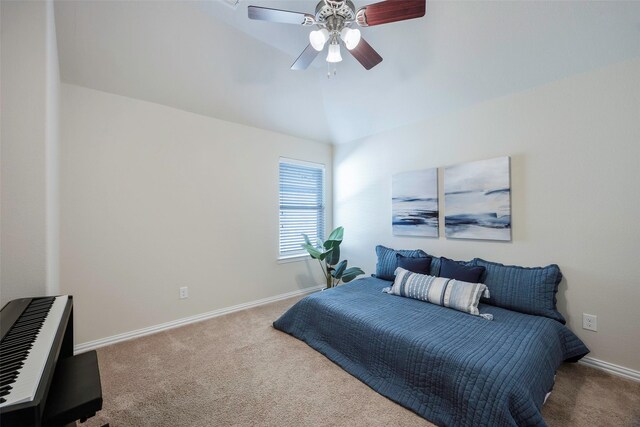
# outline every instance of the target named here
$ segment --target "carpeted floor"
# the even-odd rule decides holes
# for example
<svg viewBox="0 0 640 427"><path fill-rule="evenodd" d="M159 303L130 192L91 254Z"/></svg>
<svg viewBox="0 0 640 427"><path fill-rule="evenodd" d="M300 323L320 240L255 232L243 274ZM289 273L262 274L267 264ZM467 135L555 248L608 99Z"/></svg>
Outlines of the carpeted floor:
<svg viewBox="0 0 640 427"><path fill-rule="evenodd" d="M272 328L271 323L298 299L294 298L114 345L98 350L104 400L103 411L82 426L100 426L109 421L111 427L158 426L432 426L429 422L378 394L301 341ZM550 426L640 426L640 384L587 367L575 364L562 366L558 372L555 389L543 409L543 415Z"/></svg>

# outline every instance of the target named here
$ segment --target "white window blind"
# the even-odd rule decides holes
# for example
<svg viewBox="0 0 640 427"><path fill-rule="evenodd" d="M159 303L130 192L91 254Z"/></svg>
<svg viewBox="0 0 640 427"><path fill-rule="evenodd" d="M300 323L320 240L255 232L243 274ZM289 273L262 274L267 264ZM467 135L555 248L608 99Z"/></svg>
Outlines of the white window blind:
<svg viewBox="0 0 640 427"><path fill-rule="evenodd" d="M304 254L308 253L301 246L304 242L303 232L308 236L312 244L317 245L318 239L323 240L325 228L324 183L324 166L319 164L305 163L281 158L279 168L280 219L279 252L281 258Z"/></svg>

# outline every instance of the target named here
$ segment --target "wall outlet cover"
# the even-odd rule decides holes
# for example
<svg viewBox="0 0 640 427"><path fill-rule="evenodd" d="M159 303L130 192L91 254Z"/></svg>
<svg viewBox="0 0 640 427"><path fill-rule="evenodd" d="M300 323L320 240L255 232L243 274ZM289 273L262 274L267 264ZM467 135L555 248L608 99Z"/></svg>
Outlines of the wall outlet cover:
<svg viewBox="0 0 640 427"><path fill-rule="evenodd" d="M589 314L583 313L583 329L587 330L596 331L597 331L597 317L598 316Z"/></svg>

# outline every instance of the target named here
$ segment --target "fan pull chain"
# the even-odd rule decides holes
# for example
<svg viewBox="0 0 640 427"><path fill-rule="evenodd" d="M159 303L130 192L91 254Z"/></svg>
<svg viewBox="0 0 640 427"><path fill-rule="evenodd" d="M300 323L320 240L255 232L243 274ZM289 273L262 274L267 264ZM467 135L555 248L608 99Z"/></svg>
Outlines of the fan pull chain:
<svg viewBox="0 0 640 427"><path fill-rule="evenodd" d="M331 63L327 62L327 78L329 79L333 76L331 75L336 76L337 74L337 68L336 63Z"/></svg>

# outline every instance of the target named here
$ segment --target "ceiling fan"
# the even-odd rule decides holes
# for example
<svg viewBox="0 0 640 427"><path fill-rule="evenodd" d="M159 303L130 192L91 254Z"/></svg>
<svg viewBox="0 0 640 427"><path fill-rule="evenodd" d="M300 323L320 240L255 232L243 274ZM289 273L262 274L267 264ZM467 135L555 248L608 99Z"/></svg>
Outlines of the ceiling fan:
<svg viewBox="0 0 640 427"><path fill-rule="evenodd" d="M319 28L309 33L309 44L292 65L291 70L305 70L328 43L328 53L326 59L327 63L336 63L342 60L340 46L341 42L347 49L365 69L369 70L381 62L382 58L361 36L360 32L354 25L365 27L423 17L426 10L426 0L389 0L364 6L356 10L351 0L320 0L316 7L315 15L310 14L256 6L248 6L248 15L250 19L307 26L315 26Z"/></svg>

